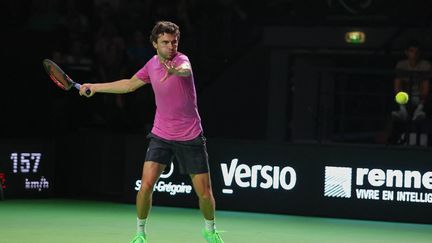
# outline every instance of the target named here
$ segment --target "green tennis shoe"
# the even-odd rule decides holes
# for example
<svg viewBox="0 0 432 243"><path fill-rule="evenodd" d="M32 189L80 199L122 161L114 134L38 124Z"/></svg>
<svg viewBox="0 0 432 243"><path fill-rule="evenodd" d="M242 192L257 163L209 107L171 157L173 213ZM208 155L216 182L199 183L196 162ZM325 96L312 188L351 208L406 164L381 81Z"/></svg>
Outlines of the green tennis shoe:
<svg viewBox="0 0 432 243"><path fill-rule="evenodd" d="M137 233L134 238L129 242L131 243L147 243L146 236L144 233Z"/></svg>
<svg viewBox="0 0 432 243"><path fill-rule="evenodd" d="M206 241L210 243L224 243L219 234L219 232L215 231L211 232L204 229L203 231L203 235Z"/></svg>

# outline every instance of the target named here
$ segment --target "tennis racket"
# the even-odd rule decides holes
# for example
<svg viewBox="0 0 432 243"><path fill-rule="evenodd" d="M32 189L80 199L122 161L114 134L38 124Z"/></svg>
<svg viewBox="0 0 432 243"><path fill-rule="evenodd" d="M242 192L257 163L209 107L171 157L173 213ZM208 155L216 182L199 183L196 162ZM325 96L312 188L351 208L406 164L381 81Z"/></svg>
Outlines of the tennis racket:
<svg viewBox="0 0 432 243"><path fill-rule="evenodd" d="M57 86L66 91L70 90L73 86L74 87L79 90L80 90L81 86L81 84L75 82L59 67L56 63L49 59L44 59L43 61L43 65L47 73ZM88 95L92 92L88 89L87 88L86 93Z"/></svg>

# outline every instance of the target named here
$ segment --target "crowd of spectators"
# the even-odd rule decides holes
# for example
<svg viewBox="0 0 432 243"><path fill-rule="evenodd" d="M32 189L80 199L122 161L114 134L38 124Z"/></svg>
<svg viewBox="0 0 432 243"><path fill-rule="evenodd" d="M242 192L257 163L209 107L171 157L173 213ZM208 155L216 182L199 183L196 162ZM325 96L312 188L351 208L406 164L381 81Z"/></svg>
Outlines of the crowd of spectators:
<svg viewBox="0 0 432 243"><path fill-rule="evenodd" d="M204 1L192 0L169 0L165 1L147 0L103 0L85 1L63 0L35 0L29 1L18 0L2 4L4 16L12 32L21 31L21 36L32 35L35 42L39 38L38 53L52 59L59 64L78 82L106 82L130 77L144 65L155 53L149 41L149 34L154 23L159 20L168 20L177 23L181 29L181 39L179 51L186 53L192 59L198 92L213 81L229 62L235 58L255 40L250 36L254 34L247 11L241 1L231 0ZM91 101L86 101L87 119L82 118L77 124L106 127L127 131L133 129L145 129L145 123L152 123L153 105L150 91L144 89L136 94L118 95L110 95L100 94ZM68 98L63 95L57 95L53 100L53 116L61 117L70 123L74 122L63 111Z"/></svg>
<svg viewBox="0 0 432 243"><path fill-rule="evenodd" d="M226 69L245 53L253 51L253 45L259 45L262 29L266 25L288 25L313 26L326 23L332 26L337 19L330 16L345 16L352 21L361 21L353 15L347 15L344 10L329 1L320 3L311 10L311 1L294 1L272 0L267 1L227 0L202 1L196 0L95 0L85 1L63 0L15 0L0 2L0 14L4 38L7 42L2 53L6 58L20 62L33 77L35 72L47 78L40 65L41 58L50 58L57 62L78 82L107 82L132 76L155 53L149 41L149 34L154 23L159 20L168 20L177 23L181 30L181 37L179 51L187 54L192 61L198 95L213 84ZM51 98L51 115L53 121L61 120L60 124L68 130L72 127L96 127L126 131L146 130L153 121L154 107L151 89L147 87L131 94L120 95L106 94L99 94L89 100L75 95L68 95L57 91L50 86L38 93L38 97ZM8 106L3 110L16 119L9 122L17 126L26 124L26 117L38 115L37 109L16 108ZM36 99L34 89L20 90L20 95L29 101L36 100L32 105L38 107L47 105ZM4 77L18 79L16 73L22 70L18 65L4 70ZM12 90L21 88L19 80L9 80L8 84ZM29 83L25 85L43 90L42 86ZM341 65L352 65L344 59ZM74 113L70 109L85 109ZM345 19L338 24L347 24ZM369 18L374 24L376 18ZM11 99L19 99L11 95ZM75 114L82 114L79 118Z"/></svg>

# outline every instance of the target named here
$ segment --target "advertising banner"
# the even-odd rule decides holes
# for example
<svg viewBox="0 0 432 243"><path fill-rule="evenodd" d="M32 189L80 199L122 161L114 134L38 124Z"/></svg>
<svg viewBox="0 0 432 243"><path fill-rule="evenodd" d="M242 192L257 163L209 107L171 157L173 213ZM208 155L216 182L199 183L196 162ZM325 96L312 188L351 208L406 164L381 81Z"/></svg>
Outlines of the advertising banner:
<svg viewBox="0 0 432 243"><path fill-rule="evenodd" d="M352 146L312 144L272 144L260 142L208 139L208 145L213 190L217 203L217 209L228 210L346 218L427 223L431 223L432 207L432 161L431 150L425 149L390 147ZM154 204L161 205L183 207L197 207L198 203L188 176L177 174L175 159L172 166L166 170L154 188ZM142 165L144 160L146 145L141 143L143 147L138 154L131 145L129 152L129 161L137 161L133 167L141 168L127 174L125 199L134 203L136 193L139 188Z"/></svg>

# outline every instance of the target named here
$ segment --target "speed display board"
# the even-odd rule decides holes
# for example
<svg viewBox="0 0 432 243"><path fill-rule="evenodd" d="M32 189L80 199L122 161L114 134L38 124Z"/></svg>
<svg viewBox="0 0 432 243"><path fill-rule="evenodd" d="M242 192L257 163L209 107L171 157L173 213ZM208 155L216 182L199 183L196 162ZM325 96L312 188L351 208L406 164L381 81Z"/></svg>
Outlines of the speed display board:
<svg viewBox="0 0 432 243"><path fill-rule="evenodd" d="M46 197L51 195L53 184L54 169L51 163L51 153L52 155L51 143L46 141L26 140L2 141L0 143L0 181L2 186L2 190L4 198L31 198Z"/></svg>

